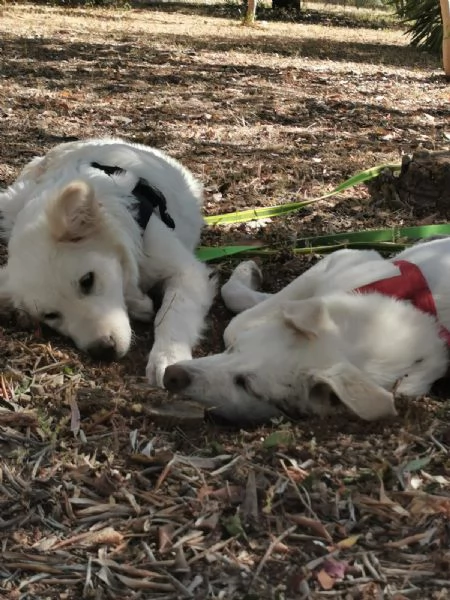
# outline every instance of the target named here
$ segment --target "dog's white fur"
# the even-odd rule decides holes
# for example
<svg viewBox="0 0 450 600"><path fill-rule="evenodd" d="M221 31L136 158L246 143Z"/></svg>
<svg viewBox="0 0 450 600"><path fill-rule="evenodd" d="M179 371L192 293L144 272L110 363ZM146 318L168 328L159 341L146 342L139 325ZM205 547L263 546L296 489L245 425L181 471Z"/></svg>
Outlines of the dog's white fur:
<svg viewBox="0 0 450 600"><path fill-rule="evenodd" d="M369 420L395 414L394 393L414 397L426 393L434 381L445 375L448 360L446 343L439 337L439 323L450 329L450 238L415 245L394 258L411 261L420 267L434 296L438 314L438 320L414 307L411 303L374 293L354 293L355 289L372 282L399 274L399 270L391 260L385 260L375 251L342 250L329 255L273 296L256 291L255 276L259 273L254 262L248 261L240 264L222 289L222 297L229 308L235 312L243 311L231 321L224 334L227 350L220 354L182 362L166 369L165 387L195 399L226 419L242 421L263 421L280 414L278 409L291 416L306 412L323 414L332 411L332 393L361 418Z"/></svg>
<svg viewBox="0 0 450 600"><path fill-rule="evenodd" d="M129 350L132 337L129 316L148 321L153 317L153 305L146 293L155 284L162 283L164 296L161 307L155 319L155 339L147 367L149 383L161 386L166 365L191 358L191 349L198 339L215 291L214 281L209 279L206 267L196 260L193 252L199 240L203 220L201 215L202 187L192 174L177 161L159 150L117 139L99 139L62 144L27 165L14 183L0 194L0 234L8 244L8 263L0 271L0 300L11 304L73 339L79 348L87 350L111 343L118 358ZM156 210L143 233L129 209L137 202L131 192L141 177L165 195L168 211L177 226L170 230L161 220ZM89 272L96 274L92 294L80 294L80 279ZM110 175L90 165L94 162L123 169L122 173ZM59 318L45 319L48 313L60 313Z"/></svg>

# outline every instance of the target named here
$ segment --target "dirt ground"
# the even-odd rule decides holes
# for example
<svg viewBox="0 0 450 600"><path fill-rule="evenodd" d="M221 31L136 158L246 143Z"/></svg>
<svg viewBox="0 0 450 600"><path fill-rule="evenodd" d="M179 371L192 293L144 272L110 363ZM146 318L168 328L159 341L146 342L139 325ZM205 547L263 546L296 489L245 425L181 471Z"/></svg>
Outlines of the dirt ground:
<svg viewBox="0 0 450 600"><path fill-rule="evenodd" d="M136 326L136 343L126 359L109 367L93 363L48 330L23 331L12 315L0 320L0 599L144 599L207 598L248 600L318 598L374 600L441 599L450 598L450 442L448 386L439 383L433 396L407 403L399 399L399 417L391 422L364 424L346 414L328 420L308 419L298 423L278 422L256 430L233 429L204 421L202 413L190 407L173 411L164 393L148 389L143 377L151 336L144 326ZM347 15L344 28L318 17L297 23L271 22L249 30L227 15L225 5L215 17L211 8L169 6L124 10L64 9L5 3L0 10L0 183L7 186L30 158L65 140L104 135L120 136L166 149L190 167L206 184L206 214L292 201L322 194L358 170L391 161L417 149L449 150L449 89L436 59L409 48L401 31L378 28L375 20L362 29ZM204 231L205 245L253 239L277 242L281 250L263 265L266 289L277 290L317 257L295 258L289 249L297 236L365 228L442 222L432 211L414 214L410 207L374 205L362 187L274 223ZM217 300L199 354L221 349L221 331L231 316ZM220 277L226 277L232 262L217 265Z"/></svg>

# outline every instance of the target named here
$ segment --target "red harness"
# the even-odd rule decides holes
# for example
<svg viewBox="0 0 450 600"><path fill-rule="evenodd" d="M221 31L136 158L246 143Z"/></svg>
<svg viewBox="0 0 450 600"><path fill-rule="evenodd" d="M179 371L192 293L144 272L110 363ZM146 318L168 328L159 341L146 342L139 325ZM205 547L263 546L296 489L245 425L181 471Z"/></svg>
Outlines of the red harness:
<svg viewBox="0 0 450 600"><path fill-rule="evenodd" d="M377 281L358 288L355 291L364 293L369 292L376 292L402 300L409 300L416 308L437 318L437 311L433 296L426 280L418 266L408 261L402 260L393 262L399 269L401 274ZM439 335L450 347L450 331L441 325Z"/></svg>

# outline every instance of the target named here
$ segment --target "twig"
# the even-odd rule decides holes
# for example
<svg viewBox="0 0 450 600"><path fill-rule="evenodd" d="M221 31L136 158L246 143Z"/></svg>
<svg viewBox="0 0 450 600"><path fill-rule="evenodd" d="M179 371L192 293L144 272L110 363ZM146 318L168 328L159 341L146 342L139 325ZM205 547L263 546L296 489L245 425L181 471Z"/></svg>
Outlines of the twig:
<svg viewBox="0 0 450 600"><path fill-rule="evenodd" d="M44 372L67 364L73 362L73 360L71 359L66 359L54 363L37 368L33 370L32 375L36 375L35 374Z"/></svg>
<svg viewBox="0 0 450 600"><path fill-rule="evenodd" d="M5 401L9 399L9 395L6 386L5 378L4 377L2 373L0 376L0 391L2 392L3 396L3 398Z"/></svg>
<svg viewBox="0 0 450 600"><path fill-rule="evenodd" d="M320 521L319 517L317 515L312 508L312 507L309 495L305 487L297 484L290 473L285 464L283 460L280 460L281 464L285 473L292 485L295 491L301 502L309 512L310 514L315 520ZM302 490L305 496L304 496L300 490Z"/></svg>
<svg viewBox="0 0 450 600"><path fill-rule="evenodd" d="M161 486L167 477L172 467L177 461L176 457L174 456L166 465L164 468L157 481L154 488L154 491L158 491Z"/></svg>
<svg viewBox="0 0 450 600"><path fill-rule="evenodd" d="M338 549L335 550L309 562L305 565L307 570L311 571L313 570L322 564L326 559L333 558L339 555L340 551L339 547Z"/></svg>
<svg viewBox="0 0 450 600"><path fill-rule="evenodd" d="M166 577L177 591L181 593L184 597L189 598L193 598L192 592L185 586L179 580L169 573L167 569L160 566L157 561L152 550L146 542L142 542L142 547L152 563L152 567L156 570L162 575ZM175 561L171 561L172 564L168 565L172 568Z"/></svg>
<svg viewBox="0 0 450 600"><path fill-rule="evenodd" d="M242 458L239 454L236 457L221 467L214 471L210 473L211 477L214 477L226 471L230 468Z"/></svg>
<svg viewBox="0 0 450 600"><path fill-rule="evenodd" d="M361 558L364 564L364 565L375 580L382 581L383 577L380 575L372 564L367 553L363 553Z"/></svg>
<svg viewBox="0 0 450 600"><path fill-rule="evenodd" d="M91 584L92 576L92 558L93 557L89 556L88 561L86 572L85 580L83 588L83 598L88 597L89 589L93 585Z"/></svg>
<svg viewBox="0 0 450 600"><path fill-rule="evenodd" d="M186 598L192 598L194 597L191 591L180 581L165 569L158 567L157 566L157 570L168 579L175 589L180 593Z"/></svg>
<svg viewBox="0 0 450 600"><path fill-rule="evenodd" d="M207 555L211 555L225 547L237 538L231 537L223 541L217 543L201 552L192 558L188 560L188 565L192 565L202 559Z"/></svg>
<svg viewBox="0 0 450 600"><path fill-rule="evenodd" d="M396 594L398 594L400 598L402 596L400 595L407 596L419 594L422 595L422 590L419 588L414 586L414 587L407 588L398 590L396 590Z"/></svg>
<svg viewBox="0 0 450 600"><path fill-rule="evenodd" d="M431 441L442 451L446 454L449 454L449 449L445 447L442 443L437 440L432 433L430 433L428 434Z"/></svg>
<svg viewBox="0 0 450 600"><path fill-rule="evenodd" d="M276 546L281 542L289 535L295 531L298 525L293 525L282 533L277 538L273 539L257 567L254 575L250 584L249 588L253 587L261 572L273 551Z"/></svg>

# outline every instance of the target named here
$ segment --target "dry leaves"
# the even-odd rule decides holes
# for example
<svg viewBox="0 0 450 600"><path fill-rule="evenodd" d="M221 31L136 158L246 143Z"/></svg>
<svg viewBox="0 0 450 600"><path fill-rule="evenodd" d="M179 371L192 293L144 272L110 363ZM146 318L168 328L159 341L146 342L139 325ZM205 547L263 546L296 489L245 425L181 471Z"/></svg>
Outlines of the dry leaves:
<svg viewBox="0 0 450 600"><path fill-rule="evenodd" d="M92 363L57 336L2 315L0 331L0 594L8 598L191 599L252 597L262 600L330 597L334 599L441 598L448 596L450 483L447 389L440 390L442 401L427 399L400 405L400 418L391 424L363 424L344 415L328 420L309 418L295 424L277 423L251 432L209 426L188 404L171 405L163 393L149 389L143 377L152 335L137 324L133 349L120 363L108 366ZM10 183L27 160L56 144L73 138L115 135L159 146L183 161L205 182L205 207L209 214L317 196L360 169L392 160L419 147L434 149L448 147L448 87L432 57L407 48L401 30L351 28L347 6L344 27L317 24L270 22L265 29L244 29L234 21L212 15L231 7L191 6L173 12L149 7L129 10L75 9L5 3L0 22L0 45L3 79L0 88L1 182ZM416 217L410 207L372 207L362 187L338 199L324 202L287 219L227 229L205 229L204 244L246 241L277 243L281 253L264 261L266 289L278 290L316 260L313 255L293 259L289 247L300 230L303 235L440 221L434 208ZM198 352L205 354L219 350L229 315L218 300ZM225 277L231 265L223 264L218 275Z"/></svg>

